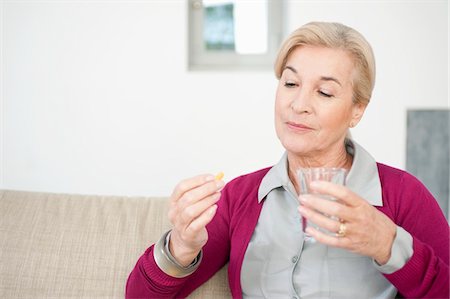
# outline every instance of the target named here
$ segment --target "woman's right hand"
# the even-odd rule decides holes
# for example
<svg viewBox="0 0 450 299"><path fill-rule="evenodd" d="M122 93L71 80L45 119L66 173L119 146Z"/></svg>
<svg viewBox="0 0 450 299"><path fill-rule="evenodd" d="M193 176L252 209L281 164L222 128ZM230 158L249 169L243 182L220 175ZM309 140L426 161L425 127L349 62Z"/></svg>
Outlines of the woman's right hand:
<svg viewBox="0 0 450 299"><path fill-rule="evenodd" d="M205 175L201 175L181 181L175 188L170 199L170 206L168 214L169 219L173 226L169 243L169 248L172 255L182 266L187 266L193 261L207 241L208 237L206 226L213 218L216 212L217 208L216 204L220 197L220 192L225 183L221 180L216 180L214 176L209 174Z"/></svg>

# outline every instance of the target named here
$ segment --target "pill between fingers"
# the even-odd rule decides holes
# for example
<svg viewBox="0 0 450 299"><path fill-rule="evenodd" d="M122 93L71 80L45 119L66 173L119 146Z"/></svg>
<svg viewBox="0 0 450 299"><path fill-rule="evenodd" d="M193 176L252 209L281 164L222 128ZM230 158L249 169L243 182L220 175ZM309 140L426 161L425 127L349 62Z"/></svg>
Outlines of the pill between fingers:
<svg viewBox="0 0 450 299"><path fill-rule="evenodd" d="M224 177L224 173L223 172L219 172L215 177L216 180L220 180Z"/></svg>

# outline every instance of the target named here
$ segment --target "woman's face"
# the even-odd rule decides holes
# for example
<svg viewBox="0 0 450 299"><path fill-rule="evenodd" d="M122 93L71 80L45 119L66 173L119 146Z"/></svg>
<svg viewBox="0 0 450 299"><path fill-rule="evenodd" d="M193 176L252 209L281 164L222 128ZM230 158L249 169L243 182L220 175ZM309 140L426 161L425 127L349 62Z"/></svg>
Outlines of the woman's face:
<svg viewBox="0 0 450 299"><path fill-rule="evenodd" d="M349 54L339 49L332 49L324 47L306 46L300 46L293 50L289 56L278 85L276 96L275 115L275 123L277 135L286 150L298 156L314 157L342 147L343 141L350 124L356 125L364 111L365 105L353 103L352 98L353 94L352 79L355 74L354 64Z"/></svg>

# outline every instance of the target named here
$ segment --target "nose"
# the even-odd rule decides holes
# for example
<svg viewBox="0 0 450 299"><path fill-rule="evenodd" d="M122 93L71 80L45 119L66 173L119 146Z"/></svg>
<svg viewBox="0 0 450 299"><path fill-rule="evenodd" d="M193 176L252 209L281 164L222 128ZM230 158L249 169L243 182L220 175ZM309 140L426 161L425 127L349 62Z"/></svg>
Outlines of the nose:
<svg viewBox="0 0 450 299"><path fill-rule="evenodd" d="M300 88L297 93L294 94L290 106L291 108L294 112L299 114L303 113L307 113L307 114L311 113L313 109L312 110L311 100L312 96L310 92L309 92L304 88Z"/></svg>

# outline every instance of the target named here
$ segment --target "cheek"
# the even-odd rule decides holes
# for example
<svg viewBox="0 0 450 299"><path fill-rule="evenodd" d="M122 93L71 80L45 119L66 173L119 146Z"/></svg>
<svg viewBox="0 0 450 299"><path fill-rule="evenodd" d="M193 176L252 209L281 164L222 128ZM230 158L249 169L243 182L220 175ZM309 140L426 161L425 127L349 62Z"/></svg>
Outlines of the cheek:
<svg viewBox="0 0 450 299"><path fill-rule="evenodd" d="M281 118L283 111L283 105L282 101L278 92L277 93L275 99L274 107L275 119L275 120L279 120Z"/></svg>
<svg viewBox="0 0 450 299"><path fill-rule="evenodd" d="M277 94L275 99L274 108L274 118L275 130L278 137L280 138L280 136L282 124L284 121L283 112L282 103L280 99L278 94Z"/></svg>
<svg viewBox="0 0 450 299"><path fill-rule="evenodd" d="M339 111L339 109L335 109L337 110L332 110L327 113L322 115L321 118L321 129L323 130L332 131L336 133L340 134L344 131L346 132L348 127L349 119L351 115L348 110L343 111Z"/></svg>
<svg viewBox="0 0 450 299"><path fill-rule="evenodd" d="M281 122L282 122L282 118L279 107L278 102L279 101L275 101L274 118L275 128L278 134L278 130Z"/></svg>
<svg viewBox="0 0 450 299"><path fill-rule="evenodd" d="M276 92L275 97L275 105L276 113L284 114L290 107L290 105L291 99L290 101L291 96L288 92L284 91L279 87Z"/></svg>

